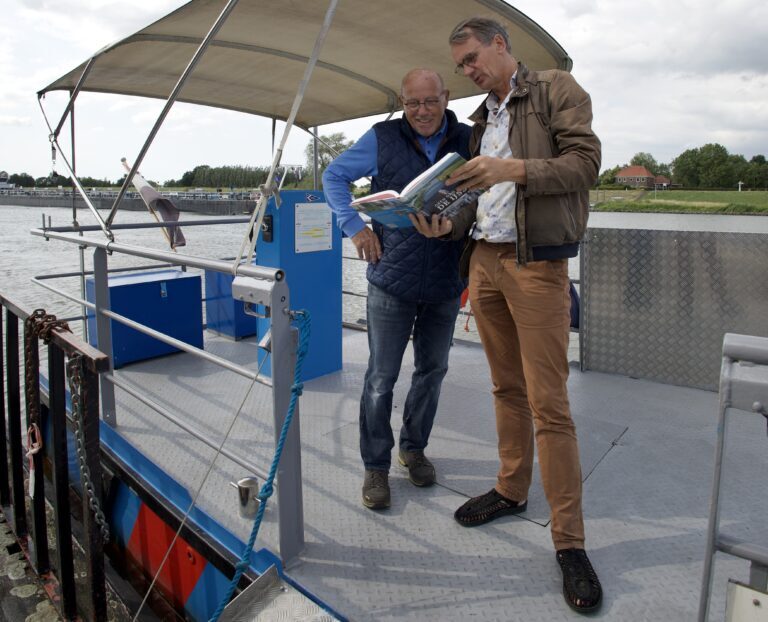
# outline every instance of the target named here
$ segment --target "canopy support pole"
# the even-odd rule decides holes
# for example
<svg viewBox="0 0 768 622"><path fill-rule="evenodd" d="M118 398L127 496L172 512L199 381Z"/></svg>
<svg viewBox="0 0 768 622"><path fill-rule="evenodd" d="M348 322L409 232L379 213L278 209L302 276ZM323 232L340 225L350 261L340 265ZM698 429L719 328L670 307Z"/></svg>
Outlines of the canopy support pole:
<svg viewBox="0 0 768 622"><path fill-rule="evenodd" d="M125 179L115 200L106 221L108 225L112 224L119 204L126 193L127 189L160 128L190 75L227 18L240 0L229 0L195 53L171 92L163 108L139 153L135 159L130 171Z"/></svg>
<svg viewBox="0 0 768 622"><path fill-rule="evenodd" d="M74 121L74 103L95 61L93 56L88 62L74 89L71 93L69 101L55 130L51 126L42 104L43 93L38 93L38 102L45 122L49 130L49 140L54 150L60 155L76 189L98 222L105 235L111 241L115 240L108 227L94 206L77 178L74 169L75 148ZM73 165L70 164L58 142L58 137L67 117L72 112L71 126L72 136L72 155ZM75 210L73 197L73 212ZM76 224L76 216L74 219Z"/></svg>
<svg viewBox="0 0 768 622"><path fill-rule="evenodd" d="M313 171L314 189L319 189L319 168L318 145L318 127L316 126L313 132Z"/></svg>
<svg viewBox="0 0 768 622"><path fill-rule="evenodd" d="M239 251L232 265L232 273L236 275L238 266L243 256L246 246L249 248L246 260L246 265L251 263L269 198L276 190L274 186L274 177L281 160L282 154L292 127L304 97L309 82L334 16L339 0L331 0L313 50L306 67L305 72L296 94L290 114L288 118L278 150L274 154L273 161L256 208L251 217Z"/></svg>

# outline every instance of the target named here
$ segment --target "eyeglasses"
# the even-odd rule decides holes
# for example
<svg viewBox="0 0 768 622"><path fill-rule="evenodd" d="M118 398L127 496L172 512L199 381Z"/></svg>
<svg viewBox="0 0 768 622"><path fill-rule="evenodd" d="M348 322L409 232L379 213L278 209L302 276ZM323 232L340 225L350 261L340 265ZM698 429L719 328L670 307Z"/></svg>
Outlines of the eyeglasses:
<svg viewBox="0 0 768 622"><path fill-rule="evenodd" d="M462 74L466 66L474 67L478 60L479 55L481 48L486 47L481 44L471 52L467 53L456 66L454 70L456 74Z"/></svg>
<svg viewBox="0 0 768 622"><path fill-rule="evenodd" d="M411 99L405 100L401 99L403 106L410 111L417 111L422 104L428 109L434 109L440 106L441 103L442 93L440 97L430 97L423 100Z"/></svg>

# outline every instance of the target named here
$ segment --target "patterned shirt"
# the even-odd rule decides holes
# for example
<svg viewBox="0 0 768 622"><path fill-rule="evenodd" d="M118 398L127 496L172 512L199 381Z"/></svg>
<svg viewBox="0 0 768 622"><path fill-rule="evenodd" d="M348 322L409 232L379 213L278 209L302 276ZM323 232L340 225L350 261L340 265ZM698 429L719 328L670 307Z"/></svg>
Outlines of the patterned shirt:
<svg viewBox="0 0 768 622"><path fill-rule="evenodd" d="M472 237L496 243L516 242L517 234L515 218L516 182L501 182L494 185L485 193L479 197L475 228ZM512 158L513 156L509 142L509 133L510 115L506 107L512 93L516 87L516 71L510 81L510 91L502 103L492 91L485 102L488 111L486 128L482 138L480 154L500 158Z"/></svg>

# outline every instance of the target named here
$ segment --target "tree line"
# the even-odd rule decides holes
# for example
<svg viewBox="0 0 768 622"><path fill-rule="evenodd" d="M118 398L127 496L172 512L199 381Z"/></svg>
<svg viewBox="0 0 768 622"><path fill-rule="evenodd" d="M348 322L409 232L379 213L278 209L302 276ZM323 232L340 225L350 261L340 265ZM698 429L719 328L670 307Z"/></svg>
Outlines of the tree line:
<svg viewBox="0 0 768 622"><path fill-rule="evenodd" d="M670 178L673 184L688 188L736 188L741 181L745 189L768 189L768 163L764 155L757 155L748 160L743 155L729 154L724 146L712 142L701 147L684 151L669 163L660 163L648 152L639 152L626 164L605 170L599 177L599 185L613 185L618 171L631 165L643 166L653 174ZM199 165L184 173L179 179L170 179L161 184L151 182L156 186L172 187L237 188L257 188L266 182L269 166L217 166ZM305 162L301 165L281 167L278 174L284 176L283 187L292 188L309 188L313 187L314 144L311 140L305 150ZM321 174L336 155L348 149L353 143L341 132L321 137L318 143L318 167ZM43 187L72 186L71 178L53 174L35 179L26 173L10 175L9 183L24 187ZM119 187L125 179L125 175L115 181L85 177L79 178L84 187Z"/></svg>
<svg viewBox="0 0 768 622"><path fill-rule="evenodd" d="M730 189L737 188L740 181L745 189L768 189L768 163L764 155L755 155L748 161L743 155L729 154L725 146L715 143L710 143L698 148L688 149L673 159L671 163L659 163L650 153L642 152L635 154L630 163L608 169L601 174L599 180L600 185L614 185L617 173L628 166L642 166L656 176L664 176L670 178L673 184L688 188L715 188Z"/></svg>

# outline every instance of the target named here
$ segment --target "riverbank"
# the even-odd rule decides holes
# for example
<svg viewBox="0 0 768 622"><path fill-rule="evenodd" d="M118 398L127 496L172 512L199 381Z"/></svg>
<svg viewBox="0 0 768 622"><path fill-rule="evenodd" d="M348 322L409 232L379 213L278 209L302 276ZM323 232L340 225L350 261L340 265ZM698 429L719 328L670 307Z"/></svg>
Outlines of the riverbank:
<svg viewBox="0 0 768 622"><path fill-rule="evenodd" d="M195 199L174 199L174 203L180 211L211 215L232 215L251 214L256 204L255 200ZM15 206L45 208L67 208L71 209L73 200L71 195L51 196L17 195L0 195L0 206ZM125 197L121 202L119 210L136 211L146 211L146 207L141 199ZM110 210L114 201L113 197L89 197L92 203L98 210ZM76 209L87 209L85 202L79 195L75 200Z"/></svg>

